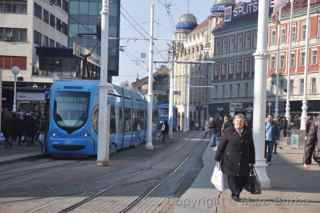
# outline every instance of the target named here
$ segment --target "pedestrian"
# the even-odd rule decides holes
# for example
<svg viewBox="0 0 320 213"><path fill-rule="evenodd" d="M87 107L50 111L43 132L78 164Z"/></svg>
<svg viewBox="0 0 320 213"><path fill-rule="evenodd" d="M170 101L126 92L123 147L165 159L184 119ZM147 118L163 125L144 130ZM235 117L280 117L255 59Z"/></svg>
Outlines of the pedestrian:
<svg viewBox="0 0 320 213"><path fill-rule="evenodd" d="M277 150L278 142L280 138L280 123L279 125L278 119L274 119L273 124L273 154L277 154Z"/></svg>
<svg viewBox="0 0 320 213"><path fill-rule="evenodd" d="M168 137L168 125L166 121L162 121L161 124L161 141L164 142L165 142L167 137Z"/></svg>
<svg viewBox="0 0 320 213"><path fill-rule="evenodd" d="M227 115L225 115L223 121L221 128L221 136L223 135L225 130L230 127L232 126L232 122L229 116Z"/></svg>
<svg viewBox="0 0 320 213"><path fill-rule="evenodd" d="M305 143L304 152L304 168L309 168L312 162L312 155L316 161L318 159L317 163L320 165L320 159L319 161L320 156L316 156L319 155L320 147L319 141L320 139L320 117L316 118L311 122L309 130L307 139Z"/></svg>
<svg viewBox="0 0 320 213"><path fill-rule="evenodd" d="M208 127L207 133L206 131L205 136L209 135L210 139L210 145L211 147L215 147L217 145L218 137L218 122L214 117L210 117L209 119L207 129Z"/></svg>
<svg viewBox="0 0 320 213"><path fill-rule="evenodd" d="M268 115L266 119L265 128L265 157L268 164L270 165L272 158L273 145L274 145L276 138L276 131L277 131L274 124L273 120L273 116L272 115Z"/></svg>
<svg viewBox="0 0 320 213"><path fill-rule="evenodd" d="M228 184L231 191L231 198L235 201L240 201L240 194L246 184L247 184L250 172L253 167L255 163L255 151L251 129L245 125L245 117L241 114L236 114L233 120L233 125L226 129L225 133L222 137L216 153L215 160L220 163L222 171L227 176L228 180Z"/></svg>

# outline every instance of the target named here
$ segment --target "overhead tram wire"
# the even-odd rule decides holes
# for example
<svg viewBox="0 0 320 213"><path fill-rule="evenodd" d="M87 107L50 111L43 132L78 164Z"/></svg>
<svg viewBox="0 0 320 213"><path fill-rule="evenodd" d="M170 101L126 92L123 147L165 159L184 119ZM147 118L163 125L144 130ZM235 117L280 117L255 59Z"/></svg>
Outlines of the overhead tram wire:
<svg viewBox="0 0 320 213"><path fill-rule="evenodd" d="M123 4L121 4L121 11L120 11L123 16L127 16L126 19L132 27L136 29L138 27L140 28L139 32L141 33L141 30L143 33L141 34L146 34L142 37L145 37L149 39L150 37L149 33L145 30L143 26L130 14L125 8ZM158 53L158 49L155 45L156 52L157 50L156 54L160 56L160 58L164 59L163 60L167 57L164 57L159 51ZM134 23L130 22L133 21ZM157 40L156 38L155 40Z"/></svg>

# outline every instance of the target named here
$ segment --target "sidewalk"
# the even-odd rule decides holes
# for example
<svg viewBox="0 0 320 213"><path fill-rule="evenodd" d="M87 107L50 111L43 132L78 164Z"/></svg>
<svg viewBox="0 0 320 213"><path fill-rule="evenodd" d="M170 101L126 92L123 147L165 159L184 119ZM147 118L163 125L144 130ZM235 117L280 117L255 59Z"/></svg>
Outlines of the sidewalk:
<svg viewBox="0 0 320 213"><path fill-rule="evenodd" d="M220 195L213 187L210 182L211 175L214 165L214 151L209 145L203 156L204 167L192 185L180 199L177 203L174 213L187 213L191 212L208 213L216 212L229 213L243 212L250 213L281 213L285 212L290 213L318 213L320 209L320 167L314 163L310 169L305 170L302 163L303 153L303 149L294 149L282 143L278 148L278 155L273 156L272 165L267 167L268 175L271 179L272 188L263 191L261 195L253 195L245 191L241 195L242 201L238 203L233 201L230 197L229 189Z"/></svg>
<svg viewBox="0 0 320 213"><path fill-rule="evenodd" d="M26 146L19 146L15 145L11 148L5 148L2 144L0 147L0 164L2 164L24 159L28 158L37 157L42 155L40 148L40 145Z"/></svg>

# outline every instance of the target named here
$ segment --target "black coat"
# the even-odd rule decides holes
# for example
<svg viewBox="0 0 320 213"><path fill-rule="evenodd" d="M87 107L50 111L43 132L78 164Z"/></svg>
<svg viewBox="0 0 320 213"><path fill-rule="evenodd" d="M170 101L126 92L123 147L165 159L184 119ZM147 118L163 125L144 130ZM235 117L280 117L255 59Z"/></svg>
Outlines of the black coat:
<svg viewBox="0 0 320 213"><path fill-rule="evenodd" d="M225 132L218 147L215 157L215 160L221 162L221 167L224 174L232 176L249 176L249 171L250 167L249 164L255 164L255 150L251 130L247 128L244 129L241 136L237 133L234 127L229 127Z"/></svg>

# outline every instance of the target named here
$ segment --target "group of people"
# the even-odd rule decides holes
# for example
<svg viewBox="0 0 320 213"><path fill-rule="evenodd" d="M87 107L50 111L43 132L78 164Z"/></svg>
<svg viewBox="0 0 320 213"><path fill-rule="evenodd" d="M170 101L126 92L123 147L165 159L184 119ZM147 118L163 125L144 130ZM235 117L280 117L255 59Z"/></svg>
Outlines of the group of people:
<svg viewBox="0 0 320 213"><path fill-rule="evenodd" d="M28 146L33 145L38 138L40 133L46 125L40 122L43 121L37 113L31 112L11 112L7 109L4 109L2 116L2 131L4 135L5 139L4 146L6 148L11 148L15 144L19 146L24 144Z"/></svg>
<svg viewBox="0 0 320 213"><path fill-rule="evenodd" d="M212 146L218 145L214 160L221 165L221 170L227 177L228 185L231 191L231 196L233 200L240 201L240 194L248 182L250 175L255 163L255 149L253 140L252 129L250 125L250 121L242 114L238 114L234 116L233 121L227 116L224 117L224 121L220 127L213 117L208 120L208 130L206 133L211 133L210 142ZM272 159L272 155L277 153L277 147L281 132L286 138L288 126L284 118L274 119L272 115L267 115L265 122L265 156L266 162L269 166ZM307 139L305 143L304 166L308 168L311 164L312 158L320 163L320 146L317 146L318 142L320 144L320 117L313 119L309 119L307 123ZM218 137L220 142L217 144Z"/></svg>

